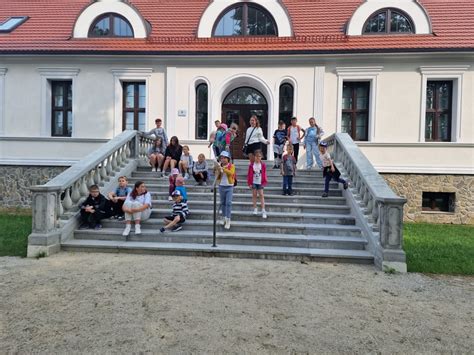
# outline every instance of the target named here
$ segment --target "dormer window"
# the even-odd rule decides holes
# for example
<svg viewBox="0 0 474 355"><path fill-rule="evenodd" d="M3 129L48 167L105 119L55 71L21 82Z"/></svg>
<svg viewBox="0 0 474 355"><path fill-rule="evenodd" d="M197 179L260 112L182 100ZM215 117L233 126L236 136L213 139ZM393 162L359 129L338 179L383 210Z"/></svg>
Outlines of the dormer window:
<svg viewBox="0 0 474 355"><path fill-rule="evenodd" d="M108 13L99 17L95 20L90 28L89 33L89 37L134 37L133 29L129 22L123 17L117 14L113 13Z"/></svg>
<svg viewBox="0 0 474 355"><path fill-rule="evenodd" d="M278 34L277 27L273 18L268 11L258 5L243 3L226 9L219 17L214 28L213 35L216 36L277 36Z"/></svg>
<svg viewBox="0 0 474 355"><path fill-rule="evenodd" d="M408 15L397 9L387 8L389 9L384 9L373 14L366 22L364 26L364 34L380 34L415 33L414 26L411 20Z"/></svg>
<svg viewBox="0 0 474 355"><path fill-rule="evenodd" d="M2 23L0 25L0 33L7 33L11 32L26 21L29 18L26 16L19 16L15 17L11 17Z"/></svg>

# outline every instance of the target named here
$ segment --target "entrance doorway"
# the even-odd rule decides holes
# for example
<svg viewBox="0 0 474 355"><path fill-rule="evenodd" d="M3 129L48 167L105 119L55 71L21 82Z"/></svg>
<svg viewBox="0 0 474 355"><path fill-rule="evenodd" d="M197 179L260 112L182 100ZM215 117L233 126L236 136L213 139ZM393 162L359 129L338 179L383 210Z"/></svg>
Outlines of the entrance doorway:
<svg viewBox="0 0 474 355"><path fill-rule="evenodd" d="M242 147L245 145L245 133L250 124L249 122L252 115L256 115L260 121L260 125L265 136L267 135L268 125L268 106L265 97L256 89L249 87L240 87L229 93L224 100L222 106L222 113L221 122L225 123L229 126L234 123L238 124L239 128L238 135L234 140L231 146L231 154L234 159L243 159ZM267 146L262 144L262 151L265 160L267 157Z"/></svg>

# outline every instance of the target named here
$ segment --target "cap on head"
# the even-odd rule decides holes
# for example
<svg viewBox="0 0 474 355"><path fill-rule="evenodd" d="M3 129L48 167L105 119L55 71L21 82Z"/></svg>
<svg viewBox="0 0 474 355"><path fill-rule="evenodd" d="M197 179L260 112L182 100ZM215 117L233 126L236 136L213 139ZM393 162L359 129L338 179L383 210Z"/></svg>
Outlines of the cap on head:
<svg viewBox="0 0 474 355"><path fill-rule="evenodd" d="M178 175L179 174L179 170L177 168L173 168L171 171L171 174L174 175Z"/></svg>
<svg viewBox="0 0 474 355"><path fill-rule="evenodd" d="M220 157L225 157L230 159L230 155L229 152L225 151L223 151L220 153Z"/></svg>
<svg viewBox="0 0 474 355"><path fill-rule="evenodd" d="M328 143L324 141L322 141L318 144L323 147L328 147Z"/></svg>
<svg viewBox="0 0 474 355"><path fill-rule="evenodd" d="M172 192L172 197L179 196L181 196L181 192L178 190L176 190Z"/></svg>
<svg viewBox="0 0 474 355"><path fill-rule="evenodd" d="M229 129L228 128L226 124L225 123L221 123L219 127L220 128L224 129L225 130Z"/></svg>

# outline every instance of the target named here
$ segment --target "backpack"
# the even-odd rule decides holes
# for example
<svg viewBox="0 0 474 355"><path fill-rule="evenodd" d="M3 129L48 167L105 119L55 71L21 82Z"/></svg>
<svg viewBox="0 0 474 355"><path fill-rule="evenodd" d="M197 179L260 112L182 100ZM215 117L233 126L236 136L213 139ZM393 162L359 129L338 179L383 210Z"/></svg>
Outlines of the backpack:
<svg viewBox="0 0 474 355"><path fill-rule="evenodd" d="M224 147L225 149L226 144L225 140L227 131L218 130L216 133L214 144L218 147Z"/></svg>

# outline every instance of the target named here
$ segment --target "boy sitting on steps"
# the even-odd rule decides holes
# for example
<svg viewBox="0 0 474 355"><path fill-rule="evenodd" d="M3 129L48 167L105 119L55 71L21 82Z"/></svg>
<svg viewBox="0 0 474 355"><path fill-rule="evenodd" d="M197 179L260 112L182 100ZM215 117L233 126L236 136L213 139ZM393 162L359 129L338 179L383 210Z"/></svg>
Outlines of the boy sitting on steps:
<svg viewBox="0 0 474 355"><path fill-rule="evenodd" d="M172 194L172 196L174 203L172 207L172 214L164 218L165 227L160 228L160 232L163 233L167 230L174 232L178 231L182 229L182 224L184 224L186 220L187 215L189 214L189 210L186 202L184 202L180 191L176 190Z"/></svg>

